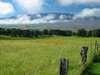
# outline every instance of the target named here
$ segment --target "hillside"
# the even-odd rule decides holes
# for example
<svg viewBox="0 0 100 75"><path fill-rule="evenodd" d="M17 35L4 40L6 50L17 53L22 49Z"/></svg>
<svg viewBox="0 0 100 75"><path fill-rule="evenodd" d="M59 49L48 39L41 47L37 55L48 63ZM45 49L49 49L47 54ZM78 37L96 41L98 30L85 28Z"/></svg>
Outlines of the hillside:
<svg viewBox="0 0 100 75"><path fill-rule="evenodd" d="M15 17L10 17L7 19L1 19L0 22L0 27L7 28L13 28L28 29L57 29L72 30L76 30L82 28L84 28L88 30L89 28L89 30L92 29L96 29L100 28L100 18L96 16L87 17L81 18L82 17L75 18L75 15L73 14L57 13L48 13L43 14L29 15L22 15Z"/></svg>

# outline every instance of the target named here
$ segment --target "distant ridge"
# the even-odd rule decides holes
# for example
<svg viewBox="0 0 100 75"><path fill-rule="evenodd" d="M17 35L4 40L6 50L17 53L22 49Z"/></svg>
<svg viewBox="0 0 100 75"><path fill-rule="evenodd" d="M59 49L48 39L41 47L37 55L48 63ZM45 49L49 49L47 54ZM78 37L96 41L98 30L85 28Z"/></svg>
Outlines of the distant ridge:
<svg viewBox="0 0 100 75"><path fill-rule="evenodd" d="M75 16L75 14L69 13L39 13L41 14L26 15L19 15L15 17L15 16L10 17L5 19L6 18L1 18L0 21L0 27L7 28L14 28L29 29L62 29L66 30L64 29L71 30L75 30L80 28L84 28L88 30L89 29L95 29L100 28L100 17L94 16L88 16L81 18L83 17L74 18Z"/></svg>

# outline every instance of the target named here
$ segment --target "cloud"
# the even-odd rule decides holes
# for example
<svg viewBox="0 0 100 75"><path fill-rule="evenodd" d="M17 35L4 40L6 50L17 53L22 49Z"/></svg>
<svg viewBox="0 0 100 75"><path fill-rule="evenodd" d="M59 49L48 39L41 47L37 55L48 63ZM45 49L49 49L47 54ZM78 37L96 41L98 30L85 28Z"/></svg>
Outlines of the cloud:
<svg viewBox="0 0 100 75"><path fill-rule="evenodd" d="M29 17L26 13L25 15L19 15L15 18L1 19L0 20L0 24L7 25L12 25L10 24L15 25L24 25L29 24L27 25L32 24L36 24L49 23L54 23L62 21L61 22L63 21L64 23L64 20L57 20L55 19L54 21L55 15L51 14L43 17L39 14L35 15L38 17L39 15L39 18L33 19L32 20L30 15Z"/></svg>
<svg viewBox="0 0 100 75"><path fill-rule="evenodd" d="M42 6L44 2L44 0L12 0L19 5L24 12L31 13L37 13L41 11L42 10Z"/></svg>
<svg viewBox="0 0 100 75"><path fill-rule="evenodd" d="M50 20L55 18L55 16L56 15L50 14L46 16L41 19L47 20Z"/></svg>
<svg viewBox="0 0 100 75"><path fill-rule="evenodd" d="M4 19L0 19L0 24L27 24L31 23L30 18L29 16L25 15L19 15L15 18Z"/></svg>
<svg viewBox="0 0 100 75"><path fill-rule="evenodd" d="M14 8L13 8L12 4L0 1L0 16L6 15L14 12Z"/></svg>
<svg viewBox="0 0 100 75"><path fill-rule="evenodd" d="M94 16L100 17L100 8L95 8L89 9L91 8L86 8L84 9L79 13L74 16L74 18L81 18Z"/></svg>
<svg viewBox="0 0 100 75"><path fill-rule="evenodd" d="M100 0L58 0L59 3L63 5L68 5L73 4L77 4L84 3L82 4L86 3L84 4L93 3L100 3Z"/></svg>
<svg viewBox="0 0 100 75"><path fill-rule="evenodd" d="M41 18L39 19L30 20L30 16L29 16L25 14L26 15L19 15L15 18L4 19L0 19L0 24L7 24L5 25L12 24L14 25L18 24L18 25L22 24L26 25L27 24L37 24L41 22L42 23L46 22Z"/></svg>

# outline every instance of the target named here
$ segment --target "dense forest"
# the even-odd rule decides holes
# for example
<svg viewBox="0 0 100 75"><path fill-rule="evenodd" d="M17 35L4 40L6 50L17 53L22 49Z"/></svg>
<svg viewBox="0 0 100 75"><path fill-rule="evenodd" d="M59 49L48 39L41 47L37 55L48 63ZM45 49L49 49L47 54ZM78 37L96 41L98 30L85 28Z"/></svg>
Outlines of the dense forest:
<svg viewBox="0 0 100 75"><path fill-rule="evenodd" d="M82 29L77 30L77 32L74 32L70 30L57 30L51 29L47 30L49 29L39 30L27 30L29 29L25 30L13 28L11 29L4 28L0 28L0 35L8 36L17 37L31 37L29 38L34 37L48 36L54 36L52 35L61 36L76 36L85 37L89 37L93 36L96 37L100 37L100 29L92 30L86 31L88 30Z"/></svg>

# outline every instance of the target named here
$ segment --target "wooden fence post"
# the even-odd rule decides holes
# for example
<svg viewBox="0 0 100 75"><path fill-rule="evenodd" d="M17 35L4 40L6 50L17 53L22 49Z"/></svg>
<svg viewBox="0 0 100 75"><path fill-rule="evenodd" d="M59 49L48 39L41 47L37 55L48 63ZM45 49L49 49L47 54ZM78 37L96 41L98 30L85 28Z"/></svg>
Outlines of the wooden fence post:
<svg viewBox="0 0 100 75"><path fill-rule="evenodd" d="M95 47L96 51L97 56L98 55L100 46L100 42L96 41L95 40L95 44L96 48Z"/></svg>
<svg viewBox="0 0 100 75"><path fill-rule="evenodd" d="M84 47L86 46L82 47L80 52L81 58L81 63L84 64L86 63L87 59L88 47Z"/></svg>
<svg viewBox="0 0 100 75"><path fill-rule="evenodd" d="M68 73L69 61L70 60L64 58L60 60L60 75L68 75Z"/></svg>
<svg viewBox="0 0 100 75"><path fill-rule="evenodd" d="M96 39L95 44L96 54L98 51L98 43Z"/></svg>

